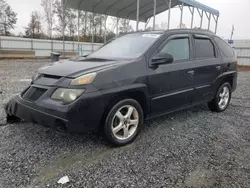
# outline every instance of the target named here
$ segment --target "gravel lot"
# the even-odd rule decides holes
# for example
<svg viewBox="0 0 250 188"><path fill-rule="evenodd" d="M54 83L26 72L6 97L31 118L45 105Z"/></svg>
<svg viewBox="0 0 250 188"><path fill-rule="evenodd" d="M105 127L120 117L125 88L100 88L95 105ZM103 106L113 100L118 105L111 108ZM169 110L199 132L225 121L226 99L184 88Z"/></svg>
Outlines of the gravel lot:
<svg viewBox="0 0 250 188"><path fill-rule="evenodd" d="M37 68L46 64L46 60L0 60L0 125L0 151L0 188L28 187L145 187L250 187L250 72L243 72L239 73L238 88L233 95L232 102L228 110L221 114L211 113L205 105L200 106L146 122L144 129L134 143L126 147L116 148L111 147L101 137L91 134L70 134L53 132L48 129L29 123L9 124L5 125L3 106L12 96L24 89L29 83L20 79L29 79ZM69 175L70 183L63 185L56 184L58 180L65 175Z"/></svg>

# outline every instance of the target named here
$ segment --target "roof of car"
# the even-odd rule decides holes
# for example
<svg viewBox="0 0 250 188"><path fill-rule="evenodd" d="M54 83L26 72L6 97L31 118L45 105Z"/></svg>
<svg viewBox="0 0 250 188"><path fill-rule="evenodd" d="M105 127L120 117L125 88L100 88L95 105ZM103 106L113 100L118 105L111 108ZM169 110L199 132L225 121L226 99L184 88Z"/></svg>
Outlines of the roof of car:
<svg viewBox="0 0 250 188"><path fill-rule="evenodd" d="M214 33L208 30L200 29L172 29L168 30L164 30L166 31L162 30L146 31L139 31L134 33L142 33L157 34L162 34L171 32L172 34L173 32L180 33L191 33L202 34L215 35Z"/></svg>
<svg viewBox="0 0 250 188"><path fill-rule="evenodd" d="M214 32L208 30L202 29L196 28L198 29L171 29L164 32L175 32L173 31L180 32L195 33L200 34L204 34L215 35L215 33L212 33Z"/></svg>

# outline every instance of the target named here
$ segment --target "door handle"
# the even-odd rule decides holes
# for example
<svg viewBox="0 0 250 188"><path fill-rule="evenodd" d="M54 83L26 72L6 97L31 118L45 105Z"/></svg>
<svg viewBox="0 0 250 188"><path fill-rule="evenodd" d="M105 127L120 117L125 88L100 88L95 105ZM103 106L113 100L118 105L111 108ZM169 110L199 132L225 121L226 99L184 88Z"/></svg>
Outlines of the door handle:
<svg viewBox="0 0 250 188"><path fill-rule="evenodd" d="M220 70L221 68L221 66L216 66L216 70Z"/></svg>
<svg viewBox="0 0 250 188"><path fill-rule="evenodd" d="M189 74L193 75L195 72L194 70L191 70L186 73Z"/></svg>

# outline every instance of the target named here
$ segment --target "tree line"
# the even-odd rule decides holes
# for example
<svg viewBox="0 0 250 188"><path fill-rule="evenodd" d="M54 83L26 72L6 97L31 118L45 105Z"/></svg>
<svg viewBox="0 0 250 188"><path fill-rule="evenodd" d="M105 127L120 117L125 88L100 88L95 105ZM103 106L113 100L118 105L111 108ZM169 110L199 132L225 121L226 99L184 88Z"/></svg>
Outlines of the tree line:
<svg viewBox="0 0 250 188"><path fill-rule="evenodd" d="M60 0L41 0L42 12L36 11L32 11L28 20L28 24L24 26L24 33L19 32L18 35L15 31L13 34L11 31L13 31L17 22L17 13L15 13L5 0L0 0L0 35L9 36L16 36L21 37L38 39L63 40L63 31L65 31L65 40L72 41L78 41L78 16L79 18L79 42L92 42L92 27L93 29L94 42L104 43L104 34L105 28L104 23L107 18L105 15L95 14L89 12L79 11L67 8L65 9ZM118 34L131 32L134 30L130 24L129 20L125 19L119 19L118 24ZM113 17L109 17L109 22L112 26L106 27L106 37L107 41L115 36L114 32L117 22L117 18ZM157 23L155 29L160 30L165 30L167 26L167 22L162 22L159 26ZM149 26L145 30L152 30L153 28Z"/></svg>
<svg viewBox="0 0 250 188"><path fill-rule="evenodd" d="M67 8L65 9L60 0L41 0L41 4L43 8L43 12L35 11L31 12L28 24L24 27L24 33L10 33L14 29L17 22L17 15L6 2L5 0L0 0L0 35L9 36L16 36L28 38L45 39L62 40L63 36L63 31L65 31L65 40L71 40L78 41L78 15L79 17L79 36L80 36L79 40L82 42L90 42L92 39L92 27L94 30L94 42L104 42L104 31L105 27L104 24L106 17L105 15L95 14L89 12L79 11ZM124 19L119 19L118 33L124 33L133 31L133 30L128 20ZM112 26L107 28L106 35L108 40L115 36L114 30L116 22L117 22L116 18L111 18Z"/></svg>
<svg viewBox="0 0 250 188"><path fill-rule="evenodd" d="M11 35L10 30L13 29L17 21L17 15L11 8L4 0L0 0L0 34L3 35L7 35L5 36Z"/></svg>

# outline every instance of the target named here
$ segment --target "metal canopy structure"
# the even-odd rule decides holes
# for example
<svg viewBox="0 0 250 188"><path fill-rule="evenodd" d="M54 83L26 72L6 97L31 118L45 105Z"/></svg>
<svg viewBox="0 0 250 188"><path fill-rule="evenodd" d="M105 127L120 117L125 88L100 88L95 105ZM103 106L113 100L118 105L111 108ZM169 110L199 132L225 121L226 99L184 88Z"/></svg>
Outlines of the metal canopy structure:
<svg viewBox="0 0 250 188"><path fill-rule="evenodd" d="M108 16L112 16L117 17L117 35L118 33L118 24L119 18L136 21L136 30L139 31L139 22L145 22L145 27L153 16L153 31L155 28L155 16L158 14L168 10L168 17L167 28L170 29L171 13L171 8L178 6L181 10L180 23L181 28L183 17L183 12L184 6L188 7L192 16L191 19L191 28L193 28L194 13L196 9L199 13L200 19L200 29L203 25L203 18L205 14L208 20L208 25L207 29L210 30L211 17L213 16L215 23L215 32L216 34L219 15L219 11L205 5L194 0L61 0L64 8L70 8L75 9L79 11L84 11L98 14L102 14ZM92 30L92 45L93 43L94 36L93 33L93 28ZM79 19L78 15L78 32L79 30ZM106 29L106 19L105 21L105 31ZM104 40L106 37L106 30L105 32ZM79 41L79 35L78 37L78 43ZM92 26L94 25L92 22Z"/></svg>
<svg viewBox="0 0 250 188"><path fill-rule="evenodd" d="M137 20L137 0L68 0L66 6L69 8L90 12L107 15L131 20ZM194 0L172 0L170 6L170 1L166 0L156 0L158 1L150 0L139 0L139 21L143 22L147 22L148 19L154 16L154 3L156 3L156 14L158 14L176 6L181 5L193 7L197 8L205 12L210 13L216 16L219 16L219 12L216 10L198 2Z"/></svg>

